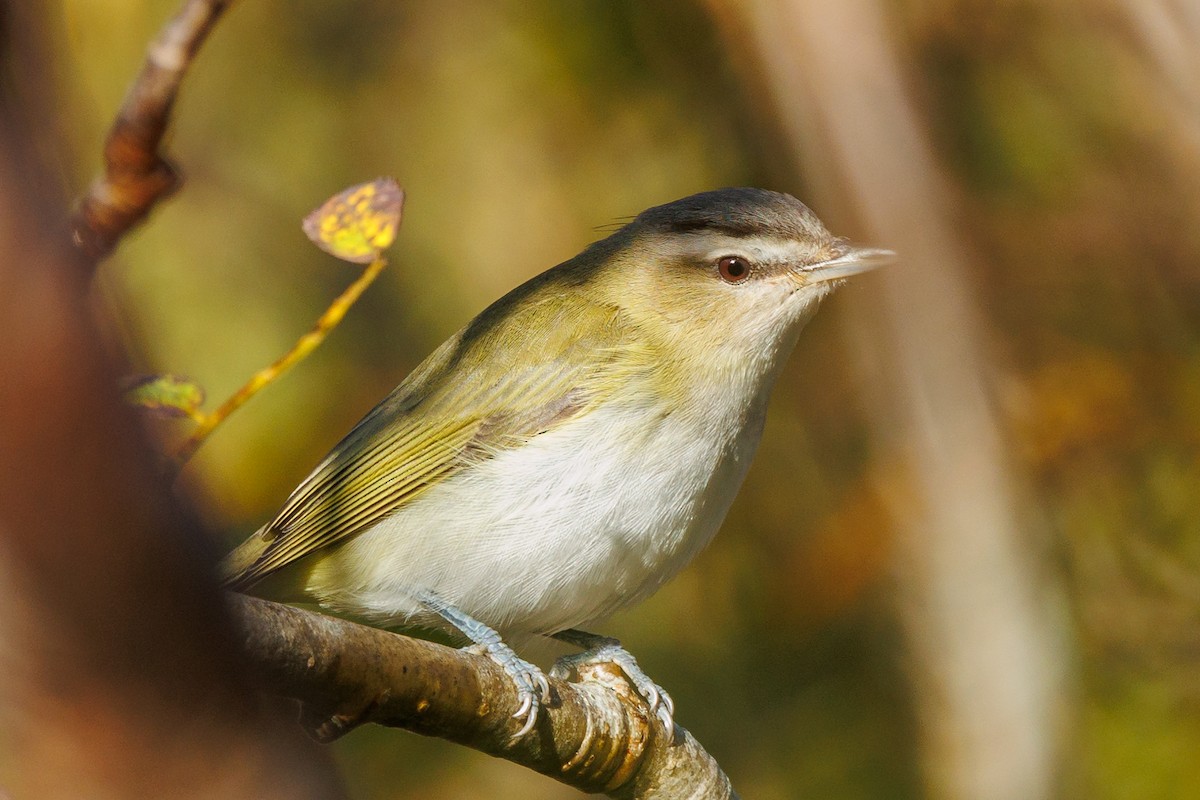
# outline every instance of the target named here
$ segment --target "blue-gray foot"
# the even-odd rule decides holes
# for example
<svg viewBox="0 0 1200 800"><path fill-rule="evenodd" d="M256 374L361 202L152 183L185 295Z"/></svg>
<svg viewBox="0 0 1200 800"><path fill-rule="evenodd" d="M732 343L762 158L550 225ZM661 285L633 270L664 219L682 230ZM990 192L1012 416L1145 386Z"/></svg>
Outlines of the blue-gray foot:
<svg viewBox="0 0 1200 800"><path fill-rule="evenodd" d="M425 593L418 598L422 604L442 617L473 642L472 650L487 656L501 667L513 682L518 696L518 706L512 717L524 723L513 737L519 740L535 727L542 705L550 702L550 689L548 679L539 667L519 657L502 639L498 632L430 593Z"/></svg>
<svg viewBox="0 0 1200 800"><path fill-rule="evenodd" d="M572 672L577 672L580 666L599 663L610 663L619 666L637 690L646 700L651 710L663 724L668 734L674 731L673 721L674 705L671 696L643 672L633 655L623 648L618 640L574 629L570 629L551 635L556 639L583 648L583 652L564 656L556 661L550 672L554 678L566 679Z"/></svg>

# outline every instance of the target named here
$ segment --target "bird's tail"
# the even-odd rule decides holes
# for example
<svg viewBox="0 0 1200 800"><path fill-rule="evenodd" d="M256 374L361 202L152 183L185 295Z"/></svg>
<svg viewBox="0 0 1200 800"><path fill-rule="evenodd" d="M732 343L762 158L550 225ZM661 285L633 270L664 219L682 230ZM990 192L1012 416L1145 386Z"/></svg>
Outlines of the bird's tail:
<svg viewBox="0 0 1200 800"><path fill-rule="evenodd" d="M225 557L219 565L218 577L224 587L236 591L243 591L254 585L261 576L255 575L253 569L266 552L269 542L263 535L264 529L259 529Z"/></svg>

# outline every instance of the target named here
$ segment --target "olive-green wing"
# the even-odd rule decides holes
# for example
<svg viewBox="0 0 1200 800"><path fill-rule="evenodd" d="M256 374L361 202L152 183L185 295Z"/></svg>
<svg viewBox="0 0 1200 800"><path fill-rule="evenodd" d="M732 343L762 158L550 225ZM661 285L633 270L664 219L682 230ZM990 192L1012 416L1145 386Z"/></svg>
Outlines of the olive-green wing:
<svg viewBox="0 0 1200 800"><path fill-rule="evenodd" d="M225 581L234 588L245 588L279 568L368 529L433 486L483 458L525 442L586 411L647 360L645 350L631 345L620 332L615 309L591 308L588 320L554 318L525 320L542 331L535 340L529 332L500 330L470 339L471 327L445 344L351 431L289 498L274 520L230 555L224 566ZM496 350L512 357L507 360L530 365L523 369L506 368L491 357ZM579 330L583 328L603 335L579 337L568 332Z"/></svg>

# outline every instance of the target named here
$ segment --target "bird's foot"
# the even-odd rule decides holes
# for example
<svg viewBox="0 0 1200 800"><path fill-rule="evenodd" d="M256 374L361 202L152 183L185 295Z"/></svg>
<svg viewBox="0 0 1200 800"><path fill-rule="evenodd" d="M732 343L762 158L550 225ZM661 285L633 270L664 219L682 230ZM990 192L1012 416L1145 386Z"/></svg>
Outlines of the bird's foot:
<svg viewBox="0 0 1200 800"><path fill-rule="evenodd" d="M518 706L512 717L518 720L524 720L524 724L513 736L514 740L519 740L531 731L539 715L542 705L550 703L550 689L547 677L538 666L521 658L497 636L494 642L478 642L466 649L488 657L502 668L513 682L518 695Z"/></svg>
<svg viewBox="0 0 1200 800"><path fill-rule="evenodd" d="M419 596L419 602L442 617L474 643L466 649L488 657L502 668L513 682L517 692L518 706L512 717L524 723L512 739L519 740L532 730L538 718L542 706L551 703L549 680L539 667L519 657L511 647L504 642L496 630L477 620L433 594L428 592Z"/></svg>
<svg viewBox="0 0 1200 800"><path fill-rule="evenodd" d="M673 719L674 705L672 698L664 689L648 677L631 654L615 639L572 629L555 634L553 638L584 648L583 652L560 657L549 672L551 676L560 679L567 679L573 672L578 674L579 667L594 664L606 663L618 666L647 703L651 711L662 723L666 731L673 735L674 727Z"/></svg>

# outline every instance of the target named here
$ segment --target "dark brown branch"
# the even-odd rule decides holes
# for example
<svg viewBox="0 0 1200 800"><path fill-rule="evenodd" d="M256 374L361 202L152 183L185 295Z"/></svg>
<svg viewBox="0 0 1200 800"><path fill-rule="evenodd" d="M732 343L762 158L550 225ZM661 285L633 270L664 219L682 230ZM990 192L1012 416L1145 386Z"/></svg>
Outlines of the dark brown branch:
<svg viewBox="0 0 1200 800"><path fill-rule="evenodd" d="M0 754L0 796L47 798L273 798L333 800L344 796L324 755L260 699L251 682L232 621L212 577L215 559L205 534L174 501L168 485L152 466L152 451L133 412L117 397L115 370L98 343L85 282L60 235L63 220L59 198L45 196L53 178L37 169L36 148L56 135L50 127L23 128L6 86L0 88L0 279L0 487ZM7 66L10 38L34 35L30 28L7 26L0 26L0 66ZM36 85L25 94L47 96L50 86Z"/></svg>
<svg viewBox="0 0 1200 800"><path fill-rule="evenodd" d="M176 189L180 179L174 167L159 151L182 80L196 53L222 13L233 0L186 0L182 8L163 28L149 47L144 64L128 93L107 138L104 151L105 170L80 201L71 223L72 240L92 264L108 255L126 232L143 220L158 201Z"/></svg>
<svg viewBox="0 0 1200 800"><path fill-rule="evenodd" d="M303 610L238 595L230 595L234 611L243 626L245 651L261 672L265 690L302 701L305 725L320 739L329 741L361 723L372 722L447 739L522 765L586 792L603 792L614 798L730 798L735 796L726 775L688 732L676 726L674 742L668 741L644 702L616 668L601 665L586 672L578 684L551 679L555 702L544 711L535 730L517 742L511 738L521 725L510 716L518 701L510 679L487 658Z"/></svg>

